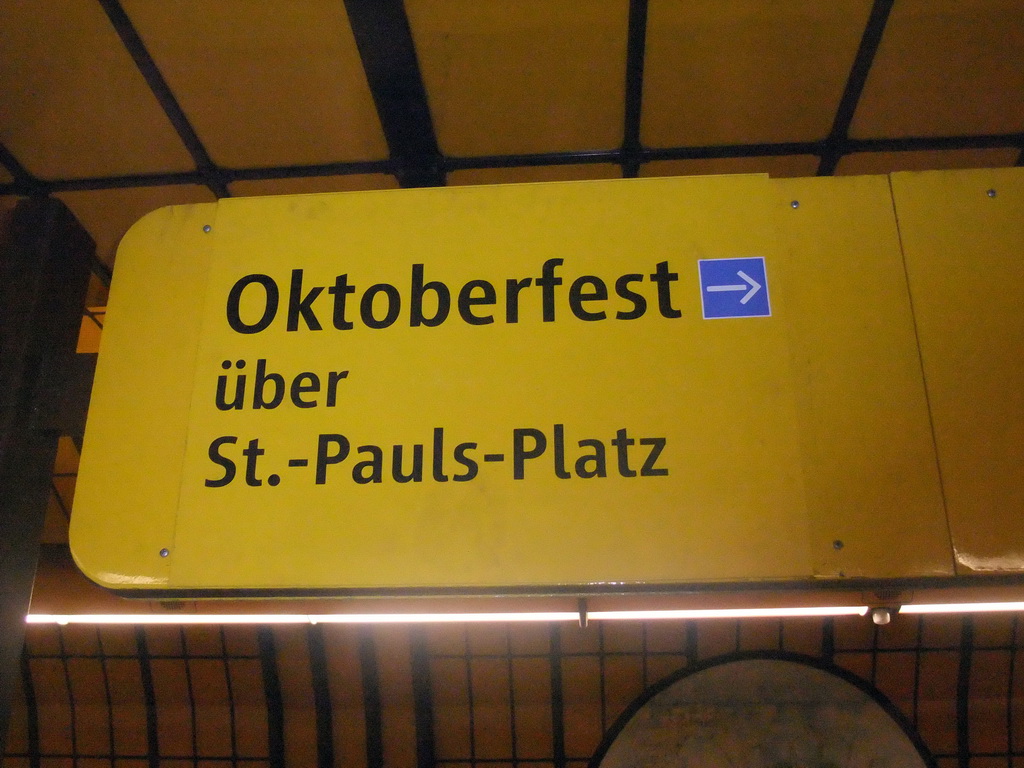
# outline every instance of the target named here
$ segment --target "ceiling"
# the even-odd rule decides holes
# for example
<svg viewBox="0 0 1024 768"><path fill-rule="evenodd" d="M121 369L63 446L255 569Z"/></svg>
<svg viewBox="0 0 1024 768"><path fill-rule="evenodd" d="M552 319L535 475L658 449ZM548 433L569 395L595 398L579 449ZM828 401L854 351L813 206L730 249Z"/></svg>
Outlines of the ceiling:
<svg viewBox="0 0 1024 768"><path fill-rule="evenodd" d="M682 174L761 172L783 177L1024 164L1024 4L1019 0L602 0L560 3L538 0L153 0L0 0L0 212L24 195L50 194L63 199L97 241L97 258L88 305L103 306L119 239L136 220L155 207L234 196ZM67 439L58 458L44 540L65 550L78 453ZM96 350L103 312L87 312L81 350Z"/></svg>
<svg viewBox="0 0 1024 768"><path fill-rule="evenodd" d="M291 0L287 3L231 0L0 0L0 202L25 194L53 194L64 200L96 238L100 262L111 267L119 238L133 222L154 207L233 196L424 186L686 174L766 172L776 176L881 173L898 170L1021 165L1024 144L1024 13L1020 0L788 0L578 0L570 4L531 0Z"/></svg>

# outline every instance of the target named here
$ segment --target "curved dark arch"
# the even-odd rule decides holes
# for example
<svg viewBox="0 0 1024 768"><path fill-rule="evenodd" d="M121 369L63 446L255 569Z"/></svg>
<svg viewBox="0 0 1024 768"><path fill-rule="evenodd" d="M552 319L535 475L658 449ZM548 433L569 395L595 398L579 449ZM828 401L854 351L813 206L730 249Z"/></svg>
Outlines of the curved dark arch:
<svg viewBox="0 0 1024 768"><path fill-rule="evenodd" d="M715 657L684 668L651 685L626 708L607 731L588 764L588 768L599 768L602 761L615 740L640 709L656 696L681 680L712 668L739 661L752 660L773 660L793 662L828 673L855 687L869 696L901 729L915 748L928 768L937 768L936 761L914 727L902 712L876 687L845 669L816 657L784 651L740 651Z"/></svg>

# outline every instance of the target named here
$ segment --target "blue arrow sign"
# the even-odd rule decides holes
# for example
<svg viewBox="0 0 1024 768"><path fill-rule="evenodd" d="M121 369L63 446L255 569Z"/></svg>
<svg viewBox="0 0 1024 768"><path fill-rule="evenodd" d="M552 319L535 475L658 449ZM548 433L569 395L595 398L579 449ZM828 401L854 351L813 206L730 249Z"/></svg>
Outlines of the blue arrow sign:
<svg viewBox="0 0 1024 768"><path fill-rule="evenodd" d="M726 318L771 317L765 262L764 257L744 257L740 258L704 259L698 261L703 315L704 319Z"/></svg>

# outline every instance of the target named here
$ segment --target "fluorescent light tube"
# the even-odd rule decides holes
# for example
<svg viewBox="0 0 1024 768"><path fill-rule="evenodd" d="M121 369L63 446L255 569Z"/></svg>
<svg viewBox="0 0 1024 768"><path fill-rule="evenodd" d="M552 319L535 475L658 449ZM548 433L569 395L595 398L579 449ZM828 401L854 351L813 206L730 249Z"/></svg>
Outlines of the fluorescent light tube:
<svg viewBox="0 0 1024 768"><path fill-rule="evenodd" d="M905 614L969 613L982 612L1003 612L1024 611L1024 602L974 602L976 603L914 604L901 605L899 612Z"/></svg>

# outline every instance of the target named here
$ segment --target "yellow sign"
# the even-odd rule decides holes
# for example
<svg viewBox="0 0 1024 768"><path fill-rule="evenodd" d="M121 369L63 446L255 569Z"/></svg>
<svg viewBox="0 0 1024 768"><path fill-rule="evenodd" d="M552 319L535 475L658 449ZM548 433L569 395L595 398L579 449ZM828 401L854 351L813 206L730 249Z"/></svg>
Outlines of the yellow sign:
<svg viewBox="0 0 1024 768"><path fill-rule="evenodd" d="M904 269L886 178L777 181L749 176L415 190L228 200L159 210L135 225L119 249L72 524L72 550L85 573L107 587L128 590L464 591L586 589L717 581L950 574L952 564ZM876 538L913 529L914 552L889 553Z"/></svg>

